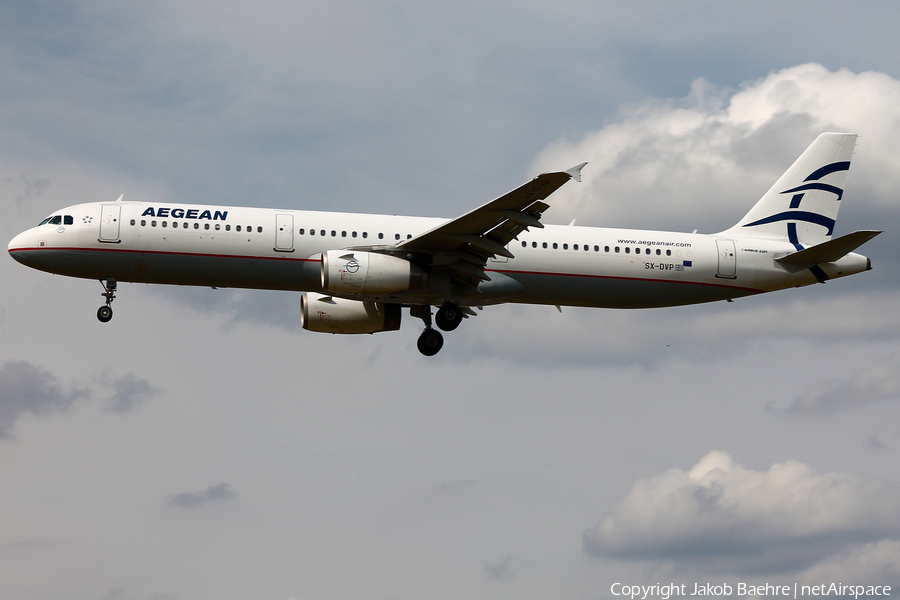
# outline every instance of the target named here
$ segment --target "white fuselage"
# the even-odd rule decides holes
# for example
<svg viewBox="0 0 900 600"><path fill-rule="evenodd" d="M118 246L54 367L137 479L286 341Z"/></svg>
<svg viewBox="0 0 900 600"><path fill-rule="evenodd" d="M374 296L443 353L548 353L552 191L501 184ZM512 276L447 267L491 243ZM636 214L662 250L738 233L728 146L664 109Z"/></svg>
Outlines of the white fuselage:
<svg viewBox="0 0 900 600"><path fill-rule="evenodd" d="M79 204L56 212L52 221L21 233L9 243L10 254L21 263L47 272L83 278L129 282L321 292L321 252L358 247L389 247L445 223L446 219L365 214L193 205L166 205L137 202ZM515 258L496 257L487 262L486 273L492 280L483 282L476 291L452 298L460 306L477 306L507 302L595 307L640 308L679 305L716 301L815 283L818 278L808 269L792 269L774 260L796 249L789 242L715 235L570 226L548 225L521 233L507 248ZM427 289L385 296L347 297L405 304L441 304L446 293ZM867 270L866 257L852 253L821 267L830 279Z"/></svg>

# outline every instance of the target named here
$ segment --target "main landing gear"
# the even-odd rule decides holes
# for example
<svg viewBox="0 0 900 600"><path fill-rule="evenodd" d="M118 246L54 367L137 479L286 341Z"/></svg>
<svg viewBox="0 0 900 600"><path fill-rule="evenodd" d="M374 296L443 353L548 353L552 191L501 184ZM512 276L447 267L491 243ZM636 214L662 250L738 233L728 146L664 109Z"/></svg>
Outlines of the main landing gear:
<svg viewBox="0 0 900 600"><path fill-rule="evenodd" d="M98 309L97 313L97 317L100 322L105 323L109 322L112 319L113 313L111 305L116 296L117 284L116 279L110 278L109 279L100 281L104 288L104 291L101 295L106 298L106 304Z"/></svg>
<svg viewBox="0 0 900 600"><path fill-rule="evenodd" d="M432 312L430 306L419 305L411 307L411 316L422 318L425 328L417 341L417 347L424 356L433 356L439 352L443 345L443 335L432 327ZM459 306L451 302L445 302L440 308L435 316L434 321L441 330L451 331L457 328L463 319L463 311Z"/></svg>

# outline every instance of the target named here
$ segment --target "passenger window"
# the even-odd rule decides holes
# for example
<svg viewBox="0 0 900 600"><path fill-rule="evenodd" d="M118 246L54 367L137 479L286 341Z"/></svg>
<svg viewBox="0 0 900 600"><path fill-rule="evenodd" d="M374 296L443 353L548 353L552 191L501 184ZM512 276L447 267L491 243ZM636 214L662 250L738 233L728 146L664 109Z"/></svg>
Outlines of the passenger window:
<svg viewBox="0 0 900 600"><path fill-rule="evenodd" d="M395 235L395 240L399 240L400 238L400 234L398 233L396 234Z"/></svg>
<svg viewBox="0 0 900 600"><path fill-rule="evenodd" d="M661 255L661 251L660 249L656 249L656 254L657 256Z"/></svg>
<svg viewBox="0 0 900 600"><path fill-rule="evenodd" d="M199 229L199 223L194 223L194 229Z"/></svg>
<svg viewBox="0 0 900 600"><path fill-rule="evenodd" d="M407 234L407 239L411 239L412 237L412 235L411 234Z"/></svg>
<svg viewBox="0 0 900 600"><path fill-rule="evenodd" d="M230 231L231 229L231 228L230 224L226 224L225 229L226 231Z"/></svg>
<svg viewBox="0 0 900 600"><path fill-rule="evenodd" d="M146 220L144 220L142 219L140 223L142 227L143 226L146 226Z"/></svg>
<svg viewBox="0 0 900 600"><path fill-rule="evenodd" d="M186 222L185 221L182 225L184 229L188 229L189 228L189 224ZM230 226L227 226L228 229L230 229Z"/></svg>
<svg viewBox="0 0 900 600"><path fill-rule="evenodd" d="M312 229L310 229L310 234L311 236L315 236L316 234L316 230Z"/></svg>
<svg viewBox="0 0 900 600"><path fill-rule="evenodd" d="M337 234L335 230L332 230L331 232L331 236L334 237L336 237Z"/></svg>
<svg viewBox="0 0 900 600"><path fill-rule="evenodd" d="M130 220L130 225L133 226L136 224L136 221L133 219Z"/></svg>
<svg viewBox="0 0 900 600"><path fill-rule="evenodd" d="M320 230L320 234L321 236L325 236L326 235L326 231L324 230Z"/></svg>
<svg viewBox="0 0 900 600"><path fill-rule="evenodd" d="M301 235L304 235L305 231L305 229L304 228L300 228L298 233Z"/></svg>
<svg viewBox="0 0 900 600"><path fill-rule="evenodd" d="M235 229L237 233L238 232L241 232L242 229L240 225L237 225Z"/></svg>
<svg viewBox="0 0 900 600"><path fill-rule="evenodd" d="M208 223L204 224L204 230L208 230L210 229L210 225Z"/></svg>
<svg viewBox="0 0 900 600"><path fill-rule="evenodd" d="M604 248L604 252L608 252L610 251L610 247L609 246L605 246Z"/></svg>
<svg viewBox="0 0 900 600"><path fill-rule="evenodd" d="M264 232L263 231L263 228L260 226L257 227L257 232L260 233Z"/></svg>
<svg viewBox="0 0 900 600"><path fill-rule="evenodd" d="M357 236L357 232L355 231L353 231L351 235L354 238L358 237Z"/></svg>
<svg viewBox="0 0 900 600"><path fill-rule="evenodd" d="M167 227L167 221L163 221L161 224L161 225L163 228Z"/></svg>
<svg viewBox="0 0 900 600"><path fill-rule="evenodd" d="M70 215L65 215L64 217L63 224L66 225L73 225L74 221L72 216ZM132 221L132 226L134 223L132 219Z"/></svg>
<svg viewBox="0 0 900 600"><path fill-rule="evenodd" d="M521 244L523 248L526 248L527 246L527 242L523 241Z"/></svg>
<svg viewBox="0 0 900 600"><path fill-rule="evenodd" d="M568 244L566 243L563 244L563 249L568 249Z"/></svg>
<svg viewBox="0 0 900 600"><path fill-rule="evenodd" d="M341 234L342 237L347 237L347 233L346 231L342 231Z"/></svg>
<svg viewBox="0 0 900 600"><path fill-rule="evenodd" d="M545 250L548 246L547 242L543 242L542 245L542 246Z"/></svg>
<svg viewBox="0 0 900 600"><path fill-rule="evenodd" d="M215 230L219 231L221 227L220 224L216 224L215 226Z"/></svg>
<svg viewBox="0 0 900 600"><path fill-rule="evenodd" d="M666 249L668 250L666 250L666 255L669 256L671 256L671 250Z"/></svg>
<svg viewBox="0 0 900 600"><path fill-rule="evenodd" d="M532 247L535 248L537 247L537 242L532 242Z"/></svg>
<svg viewBox="0 0 900 600"><path fill-rule="evenodd" d="M384 234L383 233L379 233L378 235L378 239L382 239L384 238Z"/></svg>
<svg viewBox="0 0 900 600"><path fill-rule="evenodd" d="M636 248L635 251L636 254L640 254L641 253L641 249L640 248ZM626 251L627 253L627 250Z"/></svg>
<svg viewBox="0 0 900 600"><path fill-rule="evenodd" d="M578 250L579 248L578 244L574 244L573 246L573 250Z"/></svg>
<svg viewBox="0 0 900 600"><path fill-rule="evenodd" d="M616 246L615 249L615 253L620 253L620 247Z"/></svg>
<svg viewBox="0 0 900 600"><path fill-rule="evenodd" d="M157 222L154 220L152 220L151 223L151 227L155 227L157 226Z"/></svg>
<svg viewBox="0 0 900 600"><path fill-rule="evenodd" d="M368 236L367 232L363 232L362 235L363 238L367 238Z"/></svg>
<svg viewBox="0 0 900 600"><path fill-rule="evenodd" d="M625 247L625 253L628 254L630 253L630 249L629 247Z"/></svg>
<svg viewBox="0 0 900 600"><path fill-rule="evenodd" d="M588 245L584 245L584 250L586 251L590 250L589 249ZM595 251L598 250L599 250L599 248L595 246Z"/></svg>

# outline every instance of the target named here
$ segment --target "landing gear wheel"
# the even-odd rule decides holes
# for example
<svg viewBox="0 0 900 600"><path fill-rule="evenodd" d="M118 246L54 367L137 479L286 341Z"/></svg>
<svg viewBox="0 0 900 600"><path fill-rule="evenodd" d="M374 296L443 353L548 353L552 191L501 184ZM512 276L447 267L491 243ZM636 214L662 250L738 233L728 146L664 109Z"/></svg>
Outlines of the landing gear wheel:
<svg viewBox="0 0 900 600"><path fill-rule="evenodd" d="M463 312L459 306L451 302L445 302L437 312L435 316L435 323L442 331L451 331L457 329L463 318Z"/></svg>
<svg viewBox="0 0 900 600"><path fill-rule="evenodd" d="M113 312L111 308L111 304L114 300L116 296L117 282L114 278L108 278L107 280L99 280L105 291L101 294L106 300L106 304L98 309L97 313L97 317L100 322L105 323L109 322L112 318Z"/></svg>
<svg viewBox="0 0 900 600"><path fill-rule="evenodd" d="M439 331L431 328L426 328L419 337L417 342L417 346L420 352L426 356L433 356L439 352L443 345L443 337Z"/></svg>
<svg viewBox="0 0 900 600"><path fill-rule="evenodd" d="M97 312L97 317L100 322L105 323L109 322L112 318L113 312L110 306L105 305L100 307Z"/></svg>

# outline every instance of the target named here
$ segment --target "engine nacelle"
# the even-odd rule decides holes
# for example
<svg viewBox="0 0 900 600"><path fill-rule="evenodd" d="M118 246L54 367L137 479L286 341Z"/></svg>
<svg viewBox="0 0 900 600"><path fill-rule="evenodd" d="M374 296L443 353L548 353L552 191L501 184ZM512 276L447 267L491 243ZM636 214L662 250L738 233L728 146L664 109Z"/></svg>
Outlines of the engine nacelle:
<svg viewBox="0 0 900 600"><path fill-rule="evenodd" d="M401 308L400 304L389 304L378 302L350 300L313 293L302 293L301 298L301 324L303 328L310 331L340 334L358 334L397 330L400 328Z"/></svg>
<svg viewBox="0 0 900 600"><path fill-rule="evenodd" d="M420 268L408 261L394 256L364 251L332 250L322 254L321 271L321 282L324 289L335 293L376 294L387 294L424 288L425 274Z"/></svg>

